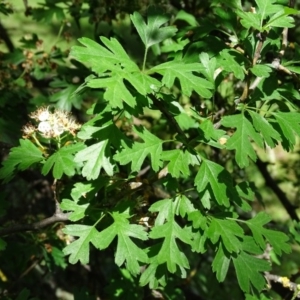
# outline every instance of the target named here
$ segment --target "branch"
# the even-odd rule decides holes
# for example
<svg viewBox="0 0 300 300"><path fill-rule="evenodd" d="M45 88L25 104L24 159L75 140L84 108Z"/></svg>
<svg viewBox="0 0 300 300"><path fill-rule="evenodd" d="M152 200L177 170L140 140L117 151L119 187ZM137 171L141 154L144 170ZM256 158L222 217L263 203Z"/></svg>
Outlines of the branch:
<svg viewBox="0 0 300 300"><path fill-rule="evenodd" d="M57 180L55 179L53 183L51 188L52 188L55 204L55 211L53 215L52 216L37 222L30 224L18 224L14 226L9 227L0 229L0 236L2 236L10 234L23 232L30 231L37 231L43 228L56 223L59 222L63 222L68 221L68 220L70 213L63 213L60 207L60 205L57 197Z"/></svg>
<svg viewBox="0 0 300 300"><path fill-rule="evenodd" d="M187 138L185 134L178 124L177 122L173 116L160 100L157 99L154 95L150 94L147 95L151 98L151 99L156 107L164 114L167 119L175 129L179 135L183 138L185 142L187 142Z"/></svg>
<svg viewBox="0 0 300 300"><path fill-rule="evenodd" d="M257 159L256 164L261 173L265 180L266 185L270 187L276 195L290 216L292 220L297 220L295 221L299 222L299 218L297 215L295 209L298 207L293 206L289 201L289 200L285 194L280 188L273 178L271 176L268 170L267 169L267 163L262 162L260 159Z"/></svg>
<svg viewBox="0 0 300 300"><path fill-rule="evenodd" d="M288 288L289 290L294 292L294 295L292 299L299 298L300 296L300 288L299 284L292 282L288 277L284 277L268 273L266 271L264 275L270 285L271 285L270 282L281 283L284 288Z"/></svg>
<svg viewBox="0 0 300 300"><path fill-rule="evenodd" d="M18 224L14 226L0 229L0 236L5 236L5 235L17 233L29 231L37 231L43 228L58 222L64 222L68 220L69 214L70 213L56 212L52 215L52 216L37 222L30 224Z"/></svg>
<svg viewBox="0 0 300 300"><path fill-rule="evenodd" d="M7 32L6 28L4 28L4 27L0 22L0 37L5 43L10 52L13 52L14 50L14 46L10 38L10 37Z"/></svg>

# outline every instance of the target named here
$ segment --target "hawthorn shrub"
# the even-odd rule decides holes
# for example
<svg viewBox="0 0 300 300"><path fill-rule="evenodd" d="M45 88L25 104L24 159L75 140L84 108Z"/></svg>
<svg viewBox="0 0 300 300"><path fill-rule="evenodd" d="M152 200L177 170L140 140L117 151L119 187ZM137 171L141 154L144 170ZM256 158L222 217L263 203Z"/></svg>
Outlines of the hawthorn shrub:
<svg viewBox="0 0 300 300"><path fill-rule="evenodd" d="M276 150L285 158L280 170L291 174L288 180L298 193L298 138L300 134L299 93L299 50L295 28L297 10L291 1L257 0L252 2L230 1L115 1L69 1L49 0L31 7L24 1L26 16L43 27L57 19L60 23L57 39L49 46L36 34L22 36L20 47L15 47L7 29L3 24L1 37L8 50L1 52L0 95L0 130L2 165L0 170L1 186L0 293L6 299L74 299L130 299L280 299L286 297L294 299L298 296L297 271L292 274L284 269L283 254L289 254L300 243L299 220L294 203L278 183L268 164L276 164ZM255 185L255 176L261 176L279 199L290 217L284 224L266 213L264 194ZM74 44L70 28L89 28L88 37L80 37L77 44L66 50L59 47L61 37ZM3 18L13 18L18 7L1 0L0 8ZM293 151L296 159L279 149ZM81 25L87 17L91 25Z"/></svg>

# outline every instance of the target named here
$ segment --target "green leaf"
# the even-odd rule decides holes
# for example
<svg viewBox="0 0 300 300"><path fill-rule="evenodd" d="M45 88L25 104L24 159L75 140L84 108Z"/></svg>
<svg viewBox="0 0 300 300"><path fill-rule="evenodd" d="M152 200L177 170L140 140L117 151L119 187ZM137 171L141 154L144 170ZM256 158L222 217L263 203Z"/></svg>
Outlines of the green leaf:
<svg viewBox="0 0 300 300"><path fill-rule="evenodd" d="M144 140L144 143L135 142L132 147L128 146L123 141L122 144L124 149L120 152L114 156L114 159L120 162L121 166L131 162L131 168L132 172L139 171L144 161L149 154L151 158L151 165L154 171L158 171L158 170L162 164L160 158L162 151L162 143L164 142L154 135L150 133L147 129L144 128L134 127L134 131L138 136Z"/></svg>
<svg viewBox="0 0 300 300"><path fill-rule="evenodd" d="M126 266L128 270L134 275L140 273L140 266L138 261L146 263L148 262L148 258L145 252L132 241L130 237L136 238L142 240L147 240L147 234L145 231L143 226L133 224L129 224L128 215L121 214L117 212L113 212L112 216L114 220L113 224L99 233L97 238L97 242L95 246L100 249L104 249L108 247L112 241L117 235L118 241L117 248L115 256L115 261L118 266L121 266L126 260Z"/></svg>
<svg viewBox="0 0 300 300"><path fill-rule="evenodd" d="M198 210L194 211L192 211L188 216L188 220L193 222L193 227L196 229L200 228L204 230L207 229L207 217L201 214L202 213Z"/></svg>
<svg viewBox="0 0 300 300"><path fill-rule="evenodd" d="M197 21L197 20L194 15L186 12L187 11L181 10L177 13L177 14L175 18L175 20L181 20L185 21L190 25L195 27L200 25L199 24Z"/></svg>
<svg viewBox="0 0 300 300"><path fill-rule="evenodd" d="M272 72L272 68L266 65L261 65L257 64L255 65L251 68L250 69L253 74L258 77L269 77L271 72Z"/></svg>
<svg viewBox="0 0 300 300"><path fill-rule="evenodd" d="M268 145L272 148L273 148L277 145L278 141L281 141L281 137L279 133L272 127L264 117L257 113L249 110L249 113L253 121L253 124L256 130L256 131L260 132L263 137Z"/></svg>
<svg viewBox="0 0 300 300"><path fill-rule="evenodd" d="M64 255L70 255L69 260L70 263L73 264L77 263L79 261L83 264L87 264L89 261L89 252L90 254L89 244L90 242L96 246L99 233L93 226L83 225L75 224L77 225L68 225L63 229L63 233L79 237L79 238L68 245L63 249Z"/></svg>
<svg viewBox="0 0 300 300"><path fill-rule="evenodd" d="M194 156L190 152L179 149L176 149L172 150L164 151L161 155L161 159L163 160L170 161L167 167L169 172L172 176L176 178L180 177L180 175L183 175L184 177L188 177L190 173L189 166L190 164L194 164Z"/></svg>
<svg viewBox="0 0 300 300"><path fill-rule="evenodd" d="M236 185L236 190L238 194L241 201L241 203L235 203L239 206L245 211L250 211L253 209L249 202L253 202L255 198L255 188L253 184L254 183L245 182L241 182Z"/></svg>
<svg viewBox="0 0 300 300"><path fill-rule="evenodd" d="M212 264L212 268L213 272L216 272L217 281L222 282L224 281L227 274L230 262L230 257L229 259L225 253L224 254L223 248L221 245L218 249L218 251L214 259Z"/></svg>
<svg viewBox="0 0 300 300"><path fill-rule="evenodd" d="M235 157L236 161L241 168L245 167L249 165L249 156L255 162L257 157L255 152L249 139L250 138L254 140L258 146L263 147L263 142L261 137L254 129L252 125L246 117L242 114L235 115L227 116L222 119L222 126L236 128L238 129L235 132L227 142L226 145L226 149L231 150L236 150Z"/></svg>
<svg viewBox="0 0 300 300"><path fill-rule="evenodd" d="M158 283L156 277L156 273L157 267L160 265L153 263L151 263L145 270L142 274L140 278L140 285L143 286L149 284L150 288L156 288L158 287Z"/></svg>
<svg viewBox="0 0 300 300"><path fill-rule="evenodd" d="M244 70L242 65L243 61L243 58L241 54L236 51L232 50L225 49L220 52L221 59L220 62L221 65L224 69L225 70L229 72L233 72L236 78L243 80L245 76Z"/></svg>
<svg viewBox="0 0 300 300"><path fill-rule="evenodd" d="M7 245L7 244L4 240L0 238L0 251L5 250Z"/></svg>
<svg viewBox="0 0 300 300"><path fill-rule="evenodd" d="M174 214L176 215L180 215L182 218L192 212L197 210L194 207L194 206L190 200L184 195L178 195L173 203L174 207Z"/></svg>
<svg viewBox="0 0 300 300"><path fill-rule="evenodd" d="M248 29L248 28L252 28L262 31L261 16L258 14L257 14L250 12L245 12L238 10L236 12L239 17L241 18L241 21L240 21L243 26Z"/></svg>
<svg viewBox="0 0 300 300"><path fill-rule="evenodd" d="M78 109L80 109L81 108L82 98L80 95L73 93L77 90L77 86L70 84L65 83L67 82L63 82L62 81L62 85L58 86L64 88L50 96L50 102L56 102L56 107L62 110L67 111L71 111L71 110L73 106ZM51 84L52 87L56 87L55 85Z"/></svg>
<svg viewBox="0 0 300 300"><path fill-rule="evenodd" d="M242 250L251 254L257 255L261 255L266 250L264 249L262 250L258 245L255 240L252 236L245 236L243 237Z"/></svg>
<svg viewBox="0 0 300 300"><path fill-rule="evenodd" d="M229 253L235 252L239 253L241 249L241 239L244 235L244 231L235 221L231 220L212 218L210 225L207 232L208 237L214 245L221 239L224 246Z"/></svg>
<svg viewBox="0 0 300 300"><path fill-rule="evenodd" d="M81 219L85 216L85 212L88 207L89 207L89 203L84 204L80 204L80 205L68 199L63 199L61 204L60 205L61 209L64 211L72 211L72 212L69 217L69 221L70 220L74 222L77 221Z"/></svg>
<svg viewBox="0 0 300 300"><path fill-rule="evenodd" d="M22 289L22 290L15 299L16 300L28 300L28 298L30 295L30 291L26 288Z"/></svg>
<svg viewBox="0 0 300 300"><path fill-rule="evenodd" d="M300 136L300 114L296 112L275 112L277 113L273 113L282 131L282 134L283 146L289 150L293 149L296 142L295 134L296 135Z"/></svg>
<svg viewBox="0 0 300 300"><path fill-rule="evenodd" d="M179 249L175 239L177 238L184 242L188 244L192 244L191 237L187 233L187 231L182 229L175 221L176 220L172 219L165 224L153 227L150 233L149 237L153 239L157 239L164 238L164 240L161 245L161 249L157 255L157 263L160 264L166 263L168 270L172 273L176 272L176 266L177 264L180 268L183 273L183 270L189 268L188 260L185 254Z"/></svg>
<svg viewBox="0 0 300 300"><path fill-rule="evenodd" d="M266 261L252 256L242 251L238 256L232 258L233 263L235 268L240 288L245 292L249 293L251 284L259 291L264 287L266 282L264 276L260 273L271 270L270 264Z"/></svg>
<svg viewBox="0 0 300 300"><path fill-rule="evenodd" d="M300 244L300 223L296 223L298 222L294 220L292 226L289 226L289 230L293 238L296 242Z"/></svg>
<svg viewBox="0 0 300 300"><path fill-rule="evenodd" d="M217 148L225 148L223 147L225 146L220 144L220 138L227 138L229 137L225 135L226 133L224 130L216 129L213 124L211 120L207 119L200 124L199 129L204 132L202 133L201 131L199 141L202 142L207 143L207 144Z"/></svg>
<svg viewBox="0 0 300 300"><path fill-rule="evenodd" d="M100 40L106 47L103 46L92 40L88 38L80 38L79 42L86 47L78 46L73 46L70 55L74 57L78 61L82 63L87 64L92 68L92 70L100 75L105 72L109 70L121 70L121 67L126 68L127 71L138 71L139 69L132 59L131 59L116 38L111 38L110 40L105 37L101 37Z"/></svg>
<svg viewBox="0 0 300 300"><path fill-rule="evenodd" d="M53 169L53 176L55 179L59 179L65 174L68 176L73 176L75 173L76 165L74 161L74 153L79 151L83 149L85 144L81 143L76 143L78 144L72 144L61 148L56 152L49 157L44 165L42 169L42 173L43 175L47 175L51 169L52 167Z"/></svg>
<svg viewBox="0 0 300 300"><path fill-rule="evenodd" d="M206 231L197 231L193 233L193 240L192 251L194 251L198 253L204 253L208 250L207 249L205 245L205 244L208 238L207 233Z"/></svg>
<svg viewBox="0 0 300 300"><path fill-rule="evenodd" d="M154 10L150 10L147 19L147 25L144 21L142 17L138 12L134 12L134 14L130 16L133 23L138 32L138 33L144 44L146 48L148 48L165 40L172 37L176 33L177 29L175 26L166 26L160 27L164 24L169 21L169 17L163 15L158 12Z"/></svg>
<svg viewBox="0 0 300 300"><path fill-rule="evenodd" d="M260 212L253 218L245 222L250 229L256 242L262 250L265 250L266 244L264 237L266 238L273 248L274 252L279 255L281 255L283 250L283 252L288 253L291 251L289 244L287 244L288 240L288 236L281 232L264 228L263 226L271 221L271 219L265 212Z"/></svg>
<svg viewBox="0 0 300 300"><path fill-rule="evenodd" d="M8 157L3 163L3 165L0 171L0 179L4 179L4 182L7 182L11 180L13 176L15 170L26 170L32 165L39 162L43 161L44 159L42 151L38 148L31 142L28 140L24 140L20 139L20 146L12 148Z"/></svg>
<svg viewBox="0 0 300 300"><path fill-rule="evenodd" d="M215 199L219 205L223 205L227 207L229 206L229 195L235 193L230 173L226 170L220 165L213 162L209 160L203 159L199 170L196 176L195 180L195 184L199 193L203 192L208 191L211 198Z"/></svg>
<svg viewBox="0 0 300 300"><path fill-rule="evenodd" d="M178 78L181 86L182 95L191 96L193 90L200 95L205 98L209 98L213 95L209 89L214 89L214 84L205 79L198 76L194 74L201 68L201 64L197 63L187 63L176 61L172 61L163 63L152 68L149 72L156 72L163 75L162 83L169 88L173 87L176 78Z"/></svg>
<svg viewBox="0 0 300 300"><path fill-rule="evenodd" d="M67 211L71 211L69 218L72 221L77 221L81 219L86 215L86 211L90 204L90 201L94 198L96 194L101 188L107 184L108 179L100 177L98 180L91 182L85 182L87 183L81 182L75 183L74 187L71 192L72 200L67 199L63 199L60 205L61 209Z"/></svg>
<svg viewBox="0 0 300 300"><path fill-rule="evenodd" d="M108 101L114 109L116 107L123 108L123 101L129 105L129 106L133 107L137 104L135 99L124 84L123 79L124 78L117 74L114 74L114 76L108 78L94 79L90 80L86 85L92 88L105 88L104 99Z"/></svg>
<svg viewBox="0 0 300 300"><path fill-rule="evenodd" d="M292 66L288 65L285 67L292 72L298 74L300 74L300 67L298 66L294 66L296 65Z"/></svg>
<svg viewBox="0 0 300 300"><path fill-rule="evenodd" d="M214 83L215 79L214 78L214 73L217 68L217 62L215 57L213 57L210 59L208 54L204 52L202 52L199 56L201 62L204 68L204 72L203 72L206 77L210 82Z"/></svg>
<svg viewBox="0 0 300 300"><path fill-rule="evenodd" d="M85 162L84 166L82 170L82 176L86 177L88 181L89 180L98 179L102 167L108 175L111 176L113 175L113 166L110 161L109 149L107 147L109 143L107 139L103 141L99 142L88 147L82 150L76 154L75 158L75 162Z"/></svg>
<svg viewBox="0 0 300 300"><path fill-rule="evenodd" d="M145 96L150 93L153 93L153 91L157 91L159 90L161 86L161 82L154 78L153 78L146 74L142 72L138 71L139 72L135 72L124 74L124 78L131 83L133 87L141 94Z"/></svg>
<svg viewBox="0 0 300 300"><path fill-rule="evenodd" d="M275 0L266 0L268 1L262 0L255 0L256 3L259 9L258 12L261 17L261 22L268 16L275 13L283 7L280 5L276 5L274 4Z"/></svg>
<svg viewBox="0 0 300 300"><path fill-rule="evenodd" d="M172 199L165 199L157 201L150 206L149 211L152 212L158 212L158 214L155 220L155 226L162 225L164 224L165 220L170 220L173 218L174 214L173 207L173 203Z"/></svg>
<svg viewBox="0 0 300 300"><path fill-rule="evenodd" d="M64 254L62 250L56 247L52 246L52 248L51 255L56 266L58 266L64 269L67 267L66 258L65 260Z"/></svg>
<svg viewBox="0 0 300 300"><path fill-rule="evenodd" d="M273 27L280 27L285 28L283 27L291 28L295 26L295 21L293 17L288 16L288 14L296 14L299 12L296 10L291 10L287 8L284 8L284 9L277 11L269 20L265 25L264 28Z"/></svg>

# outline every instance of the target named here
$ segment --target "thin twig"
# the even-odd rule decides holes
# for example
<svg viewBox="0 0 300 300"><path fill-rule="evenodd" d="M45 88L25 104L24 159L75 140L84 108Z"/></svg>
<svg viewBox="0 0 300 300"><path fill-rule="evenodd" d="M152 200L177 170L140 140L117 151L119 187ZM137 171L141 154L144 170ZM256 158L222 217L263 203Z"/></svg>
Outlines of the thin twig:
<svg viewBox="0 0 300 300"><path fill-rule="evenodd" d="M156 107L164 114L167 119L175 129L180 136L186 141L187 141L186 135L185 134L178 124L174 117L164 105L162 102L153 95L151 94L147 95L150 97Z"/></svg>
<svg viewBox="0 0 300 300"><path fill-rule="evenodd" d="M56 211L52 216L37 222L30 224L19 224L9 227L0 229L0 236L3 236L11 234L29 231L37 231L43 228L58 222L63 222L67 221L69 217L69 213L58 212Z"/></svg>
<svg viewBox="0 0 300 300"><path fill-rule="evenodd" d="M55 202L55 211L53 215L52 216L31 224L17 224L13 226L0 229L0 236L4 236L10 234L23 232L30 231L37 231L43 228L58 222L63 222L68 221L69 215L71 214L67 213L63 213L60 207L57 191L57 180L55 179L52 185L53 197L53 198Z"/></svg>
<svg viewBox="0 0 300 300"><path fill-rule="evenodd" d="M297 207L292 205L289 201L289 200L285 194L280 188L273 178L271 176L268 170L267 169L267 163L262 162L260 159L257 159L256 164L258 168L265 180L266 185L270 187L276 195L290 216L292 220L297 220L295 221L299 222L299 218L295 211Z"/></svg>
<svg viewBox="0 0 300 300"><path fill-rule="evenodd" d="M289 290L294 292L294 296L292 299L298 298L300 297L300 293L299 284L292 282L288 277L284 277L268 273L266 271L264 275L270 285L271 282L276 282L281 283L283 287L289 289Z"/></svg>

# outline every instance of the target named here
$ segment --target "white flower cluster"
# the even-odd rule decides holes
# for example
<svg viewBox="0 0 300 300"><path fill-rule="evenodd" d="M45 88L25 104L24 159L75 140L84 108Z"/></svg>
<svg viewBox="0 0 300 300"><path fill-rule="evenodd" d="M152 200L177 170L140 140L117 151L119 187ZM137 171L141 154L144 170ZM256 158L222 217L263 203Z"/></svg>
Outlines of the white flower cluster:
<svg viewBox="0 0 300 300"><path fill-rule="evenodd" d="M30 117L37 122L37 126L31 125L33 124L28 124L25 126L23 128L24 137L30 137L33 133L37 131L45 137L48 138L54 138L59 136L65 132L69 132L73 135L75 135L75 132L80 128L80 124L77 123L70 114L70 113L56 109L55 108L53 112L49 110L49 107L43 107L30 114Z"/></svg>

